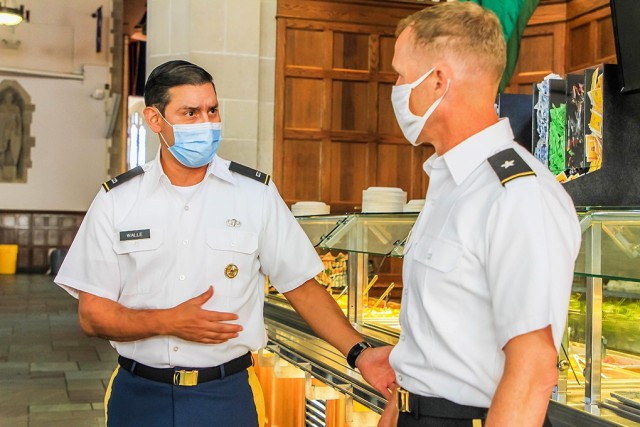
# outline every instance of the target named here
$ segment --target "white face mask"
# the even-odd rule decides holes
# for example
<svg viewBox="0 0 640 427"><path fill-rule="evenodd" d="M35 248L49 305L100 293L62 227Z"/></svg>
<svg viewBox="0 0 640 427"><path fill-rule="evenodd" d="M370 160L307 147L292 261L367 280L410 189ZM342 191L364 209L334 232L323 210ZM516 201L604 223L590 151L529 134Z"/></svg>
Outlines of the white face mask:
<svg viewBox="0 0 640 427"><path fill-rule="evenodd" d="M420 84L433 72L435 68L434 67L412 83L393 86L391 98L397 121L405 137L412 145L416 146L422 143L417 141L419 135L424 127L427 120L431 116L442 100L449 88L450 80L448 80L446 89L442 96L435 101L429 108L423 116L416 116L410 111L409 102L412 90Z"/></svg>

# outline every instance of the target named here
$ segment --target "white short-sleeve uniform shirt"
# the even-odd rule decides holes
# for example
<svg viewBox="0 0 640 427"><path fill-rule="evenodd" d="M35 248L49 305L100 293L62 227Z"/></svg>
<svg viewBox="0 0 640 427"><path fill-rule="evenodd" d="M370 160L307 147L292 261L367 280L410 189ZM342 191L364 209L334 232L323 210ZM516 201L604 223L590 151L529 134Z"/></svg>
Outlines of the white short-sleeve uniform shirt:
<svg viewBox="0 0 640 427"><path fill-rule="evenodd" d="M158 336L131 342L111 342L119 354L153 367L205 367L218 365L266 344L263 314L266 274L281 293L294 289L320 272L323 266L314 248L279 195L273 182L267 185L229 170L229 162L216 156L209 166L204 180L194 188L183 192L172 186L162 169L158 157L142 167L145 172L107 191L99 190L54 281L76 297L82 291L115 301L129 308L140 309L159 309L173 307L206 291L210 285L214 288L213 297L204 305L203 309L236 313L243 328L238 337L221 344L210 345L191 342L172 336ZM230 265L237 267L237 276L230 278L224 271Z"/></svg>
<svg viewBox="0 0 640 427"><path fill-rule="evenodd" d="M403 271L404 286L400 318L402 333L390 357L399 385L418 395L442 397L460 404L482 407L489 407L503 372L505 358L503 348L511 338L551 325L555 344L558 349L565 328L574 264L579 250L581 235L576 213L571 199L550 171L514 141L508 118L471 137L441 156L434 155L425 162L424 169L431 178L425 205L417 220L405 249ZM537 175L516 178L503 185L487 160L491 155L512 147Z"/></svg>

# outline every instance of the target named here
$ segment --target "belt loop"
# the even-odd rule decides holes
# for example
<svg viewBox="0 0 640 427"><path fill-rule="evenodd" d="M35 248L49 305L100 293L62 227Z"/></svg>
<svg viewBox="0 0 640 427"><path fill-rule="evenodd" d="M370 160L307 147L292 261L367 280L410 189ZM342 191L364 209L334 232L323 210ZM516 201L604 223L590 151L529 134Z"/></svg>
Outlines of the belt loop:
<svg viewBox="0 0 640 427"><path fill-rule="evenodd" d="M135 375L135 370L137 363L134 359L130 369L130 373L134 375Z"/></svg>
<svg viewBox="0 0 640 427"><path fill-rule="evenodd" d="M221 364L220 367L220 379L226 378L225 377L225 371L224 364Z"/></svg>

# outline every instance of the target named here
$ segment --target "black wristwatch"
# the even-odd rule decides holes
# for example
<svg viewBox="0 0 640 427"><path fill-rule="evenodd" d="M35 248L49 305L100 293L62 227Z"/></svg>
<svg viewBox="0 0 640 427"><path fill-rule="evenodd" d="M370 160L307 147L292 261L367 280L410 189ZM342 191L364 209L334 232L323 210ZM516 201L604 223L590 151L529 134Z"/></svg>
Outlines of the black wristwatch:
<svg viewBox="0 0 640 427"><path fill-rule="evenodd" d="M352 369L356 369L356 361L358 357L364 350L368 348L372 348L372 345L365 341L361 341L354 345L349 351L346 358L348 364Z"/></svg>

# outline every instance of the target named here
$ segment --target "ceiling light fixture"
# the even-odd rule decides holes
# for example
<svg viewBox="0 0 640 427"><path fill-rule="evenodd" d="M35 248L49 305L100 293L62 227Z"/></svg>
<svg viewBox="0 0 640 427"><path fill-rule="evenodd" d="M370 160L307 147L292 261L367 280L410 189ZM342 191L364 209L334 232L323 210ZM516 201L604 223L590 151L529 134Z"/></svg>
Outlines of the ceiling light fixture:
<svg viewBox="0 0 640 427"><path fill-rule="evenodd" d="M24 20L29 21L29 11L25 11L24 5L20 5L19 7L13 7L5 6L0 3L0 25L13 26L19 24Z"/></svg>

